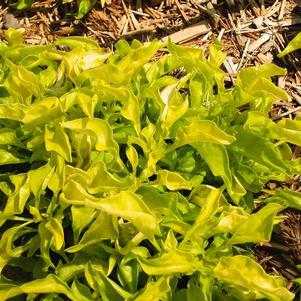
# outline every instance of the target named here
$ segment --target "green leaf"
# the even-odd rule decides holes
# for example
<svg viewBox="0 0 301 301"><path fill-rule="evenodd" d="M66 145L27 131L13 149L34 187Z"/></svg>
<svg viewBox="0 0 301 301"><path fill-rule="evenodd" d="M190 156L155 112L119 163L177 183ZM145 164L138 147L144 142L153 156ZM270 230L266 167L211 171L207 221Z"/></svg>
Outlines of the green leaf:
<svg viewBox="0 0 301 301"><path fill-rule="evenodd" d="M301 48L301 33L298 33L289 43L283 51L278 54L279 59L280 58L292 52Z"/></svg>
<svg viewBox="0 0 301 301"><path fill-rule="evenodd" d="M180 127L176 132L175 137L175 143L177 147L187 144L190 144L198 142L207 142L221 144L226 144L224 145L232 144L236 140L234 136L229 135L223 131L213 122L209 120L202 120L192 119L188 125Z"/></svg>
<svg viewBox="0 0 301 301"><path fill-rule="evenodd" d="M71 206L72 222L72 226L74 237L74 241L77 243L82 230L88 226L96 216L96 210L92 208L80 206L73 205Z"/></svg>
<svg viewBox="0 0 301 301"><path fill-rule="evenodd" d="M79 9L78 7L78 12L77 17L80 19L84 17L95 4L96 2L96 0L79 0L78 3Z"/></svg>
<svg viewBox="0 0 301 301"><path fill-rule="evenodd" d="M292 191L288 189L280 189L282 190L277 190L272 192L273 196L271 198L267 198L266 201L269 201L276 202L285 206L299 210L301 210L301 193L297 191Z"/></svg>
<svg viewBox="0 0 301 301"><path fill-rule="evenodd" d="M16 156L12 153L3 149L0 149L0 165L15 164L16 164L28 161L28 159L24 158L20 158Z"/></svg>
<svg viewBox="0 0 301 301"><path fill-rule="evenodd" d="M166 170L161 169L158 173L158 178L156 182L160 185L166 186L166 188L172 191L176 190L185 189L191 190L192 188L192 184L181 176L180 174Z"/></svg>
<svg viewBox="0 0 301 301"><path fill-rule="evenodd" d="M23 9L30 8L32 4L33 4L35 0L18 0L17 3L11 4L11 8L12 7L16 9L22 10Z"/></svg>
<svg viewBox="0 0 301 301"><path fill-rule="evenodd" d="M301 134L301 122L298 120L283 119L279 122L277 124L268 118L263 114L259 112L248 112L248 118L244 126L247 129L249 129L259 135L265 133L265 136L269 137L269 136L282 142L287 142L295 144L301 146L300 132Z"/></svg>
<svg viewBox="0 0 301 301"><path fill-rule="evenodd" d="M287 95L285 91L274 85L270 80L272 76L281 75L286 75L286 69L281 68L273 64L268 64L255 67L250 67L240 71L238 76L236 85L234 89L235 102L237 107L250 103L252 107L252 110L261 111L265 113L268 113L274 101L281 100L289 100L289 96Z"/></svg>
<svg viewBox="0 0 301 301"><path fill-rule="evenodd" d="M74 295L77 299L77 300L88 301L92 300L93 298L92 294L91 293L89 288L85 285L76 280L72 283L71 289Z"/></svg>
<svg viewBox="0 0 301 301"><path fill-rule="evenodd" d="M224 208L223 213L222 211L221 217L217 225L214 229L213 231L219 233L234 233L237 229L239 227L249 220L249 214L245 212L242 208L233 206L229 206L228 208Z"/></svg>
<svg viewBox="0 0 301 301"><path fill-rule="evenodd" d="M219 204L222 193L222 189L212 189L207 195L205 200L199 213L195 219L194 223L190 229L185 234L181 245L185 245L186 241L197 241L207 234L208 231L211 227L210 222L215 219L212 218L216 213L219 207Z"/></svg>
<svg viewBox="0 0 301 301"><path fill-rule="evenodd" d="M18 138L17 139L16 133L14 130L7 128L2 128L4 129L0 129L0 145L10 145L22 147L22 144Z"/></svg>
<svg viewBox="0 0 301 301"><path fill-rule="evenodd" d="M5 39L7 40L8 44L8 46L18 45L19 44L23 44L24 40L23 35L25 33L25 29L23 28L16 29L10 28L6 31L5 32ZM18 5L17 9L21 9L25 8L30 7L34 0L19 0L17 4L14 5Z"/></svg>
<svg viewBox="0 0 301 301"><path fill-rule="evenodd" d="M0 273L9 261L10 260L15 257L20 257L24 251L25 251L30 247L26 244L16 247L13 248L14 244L14 240L15 240L19 237L17 236L23 233L19 231L25 230L23 228L29 225L30 223L29 221L18 226L12 227L11 228L6 230L2 235L0 242ZM1 295L1 286L0 288L0 297ZM30 231L26 231L28 232L32 232L32 230Z"/></svg>
<svg viewBox="0 0 301 301"><path fill-rule="evenodd" d="M99 199L93 197L87 194L80 185L72 181L70 181L65 187L61 196L63 202L87 206L89 207L104 211L112 215L121 217L133 223L137 228L148 237L152 238L155 234L160 234L160 230L158 226L156 218L154 217L149 209L140 197L136 194L129 191L123 191L110 197Z"/></svg>
<svg viewBox="0 0 301 301"><path fill-rule="evenodd" d="M90 176L91 180L89 183L88 192L92 194L95 194L103 192L110 192L123 190L131 188L134 183L132 178L128 176L124 176L122 179L108 172L106 166L101 162L97 162L91 166L87 172L87 175Z"/></svg>
<svg viewBox="0 0 301 301"><path fill-rule="evenodd" d="M71 147L70 143L69 138L62 127L59 126L55 128L50 128L46 127L45 132L45 146L47 151L49 152L53 151L62 156L67 162L71 162L72 160L71 151Z"/></svg>
<svg viewBox="0 0 301 301"><path fill-rule="evenodd" d="M105 276L102 272L95 270L91 264L87 264L86 268L85 269L85 276L88 283L90 287L96 290L101 296L103 301L109 301L114 300L118 301L125 300L129 299L132 295L126 291L119 286L113 281L109 278Z"/></svg>
<svg viewBox="0 0 301 301"><path fill-rule="evenodd" d="M191 273L198 269L201 263L199 261L195 256L188 252L182 251L177 249L163 254L161 257L148 259L139 258L139 261L144 272L149 275L167 275L177 273Z"/></svg>
<svg viewBox="0 0 301 301"><path fill-rule="evenodd" d="M7 300L16 296L23 294L35 294L54 293L58 293L63 294L73 301L77 300L76 296L73 293L69 287L56 276L50 273L46 278L42 279L35 280L21 285L7 284L0 284L0 297L2 301Z"/></svg>
<svg viewBox="0 0 301 301"><path fill-rule="evenodd" d="M188 287L187 292L187 301L198 301L196 300L212 301L212 290L214 282L214 278L212 276L199 274L198 277L192 277L187 286Z"/></svg>
<svg viewBox="0 0 301 301"><path fill-rule="evenodd" d="M119 146L113 138L113 133L111 128L107 122L101 119L97 118L90 119L88 118L81 118L79 119L75 119L70 121L62 122L62 126L76 132L80 132L84 134L88 135L96 139L96 147L95 145L96 150L101 151L111 150L115 153L118 153Z"/></svg>
<svg viewBox="0 0 301 301"><path fill-rule="evenodd" d="M266 274L261 266L253 260L246 256L238 255L231 257L222 257L217 265L214 269L214 274L217 279L226 283L237 286L243 289L255 292L259 294L264 298L266 298L272 301L288 301L294 299L294 295L287 290L284 285L284 281L279 277Z"/></svg>
<svg viewBox="0 0 301 301"><path fill-rule="evenodd" d="M142 292L132 301L159 301L163 299L167 294L170 289L169 283L170 279L170 277L162 276L156 281L149 281Z"/></svg>
<svg viewBox="0 0 301 301"><path fill-rule="evenodd" d="M187 97L184 101L178 90L177 86L183 85L183 80L172 85L165 87L160 94L160 96L164 104L164 108L161 115L162 127L163 131L167 133L174 123L184 115L188 111L189 103ZM188 80L188 76L186 76L185 81Z"/></svg>
<svg viewBox="0 0 301 301"><path fill-rule="evenodd" d="M270 203L258 211L257 213L250 215L248 219L237 228L233 235L228 242L228 244L238 244L247 243L254 242L252 243L266 242L270 241L274 223L276 214L283 210L285 208L278 204Z"/></svg>
<svg viewBox="0 0 301 301"><path fill-rule="evenodd" d="M200 143L196 143L192 145L197 149L197 150L205 161L209 167L214 176L218 176L222 178L225 184L229 194L236 204L238 203L241 197L245 195L246 191L243 186L239 183L238 179L232 173L230 168L229 157L225 146L217 144L209 143L204 144Z"/></svg>
<svg viewBox="0 0 301 301"><path fill-rule="evenodd" d="M18 102L25 104L30 104L34 98L39 98L41 94L41 85L36 75L32 72L21 66L16 65L9 61L6 62L11 71L11 76L6 79L3 85L13 97L15 97Z"/></svg>
<svg viewBox="0 0 301 301"><path fill-rule="evenodd" d="M104 212L100 212L96 218L92 223L87 231L83 235L78 245L68 248L66 251L70 253L77 252L83 248L94 243L96 243L102 240L110 239L114 239L118 238L118 229L116 221L112 216Z"/></svg>
<svg viewBox="0 0 301 301"><path fill-rule="evenodd" d="M29 183L27 175L25 174L20 173L20 174L13 175L9 178L13 184L15 189L14 189L13 193L10 194L6 202L6 205L4 209L4 213L12 214L19 214L23 212L26 203L30 195L30 183Z"/></svg>
<svg viewBox="0 0 301 301"><path fill-rule="evenodd" d="M231 147L236 151L241 153L248 158L253 160L258 163L263 165L270 169L284 173L289 173L289 166L286 162L282 160L281 154L275 150L272 143L258 136L253 134L248 131L243 130L238 133L236 137L237 139Z"/></svg>
<svg viewBox="0 0 301 301"><path fill-rule="evenodd" d="M62 224L57 218L52 218L45 224L45 228L52 234L52 243L54 246L56 250L59 250L63 247L64 243L64 232Z"/></svg>
<svg viewBox="0 0 301 301"><path fill-rule="evenodd" d="M83 37L79 36L73 36L71 37L63 37L53 43L58 46L59 46L63 45L72 48L81 48L88 49L99 48L99 46L97 42L90 38ZM91 2L95 0L89 1L91 0L85 0L87 1L86 2ZM84 2L85 2L85 1L81 1Z"/></svg>

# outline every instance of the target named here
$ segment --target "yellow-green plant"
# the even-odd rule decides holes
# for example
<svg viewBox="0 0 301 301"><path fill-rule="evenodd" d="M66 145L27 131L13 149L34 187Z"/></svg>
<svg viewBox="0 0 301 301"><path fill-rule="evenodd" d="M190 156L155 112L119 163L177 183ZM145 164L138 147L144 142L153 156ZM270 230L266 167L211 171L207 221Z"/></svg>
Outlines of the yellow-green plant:
<svg viewBox="0 0 301 301"><path fill-rule="evenodd" d="M292 160L292 153L288 143L301 144L301 119L282 120L276 124L267 117L274 101L281 99L289 100L288 95L272 83L271 76L286 74L285 70L274 65L265 65L240 71L235 87L225 88L224 73L220 67L225 58L217 41L206 51L155 41L148 43L118 41L113 52L104 51L92 40L80 37L63 38L50 45L28 46L22 43L22 30L7 30L6 35L7 43L0 43L0 210L0 301L26 294L28 300L105 300L182 301L257 300L286 301L293 300L294 295L287 290L281 277L267 274L254 258L250 248L251 244L269 241L275 224L282 219L275 216L286 207L301 208L300 193L284 189L275 191L263 201L254 197L268 180L285 181L300 170L300 161ZM156 61L151 59L161 47L169 54ZM254 212L255 202L263 202L260 209ZM174 76L179 69L185 73L181 78Z"/></svg>

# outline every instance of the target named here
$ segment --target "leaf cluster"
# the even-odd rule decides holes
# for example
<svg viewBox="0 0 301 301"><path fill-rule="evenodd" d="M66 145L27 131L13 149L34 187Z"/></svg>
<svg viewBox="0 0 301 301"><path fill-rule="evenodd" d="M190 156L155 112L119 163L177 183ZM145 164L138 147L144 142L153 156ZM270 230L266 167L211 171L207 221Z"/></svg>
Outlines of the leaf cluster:
<svg viewBox="0 0 301 301"><path fill-rule="evenodd" d="M22 30L7 30L5 43L0 43L0 189L1 193L0 208L0 300L27 295L27 300L135 300L192 301L257 300L288 301L294 298L280 277L267 274L255 260L250 248L255 243L270 241L273 228L281 219L277 214L286 207L301 208L300 193L287 190L277 190L263 201L254 198L268 181L286 181L301 170L300 160L293 160L289 142L300 146L301 119L283 120L277 123L269 119L268 113L274 101L290 99L287 94L272 83L272 77L286 74L285 70L273 65L250 67L240 72L234 87L227 88L224 73L220 67L225 58L218 41L212 44L207 51L155 41L148 43L118 41L114 53L102 49L92 40L81 37L66 37L51 45L29 46L23 45ZM157 60L152 59L158 51L167 53ZM256 202L264 202L259 210L254 211Z"/></svg>

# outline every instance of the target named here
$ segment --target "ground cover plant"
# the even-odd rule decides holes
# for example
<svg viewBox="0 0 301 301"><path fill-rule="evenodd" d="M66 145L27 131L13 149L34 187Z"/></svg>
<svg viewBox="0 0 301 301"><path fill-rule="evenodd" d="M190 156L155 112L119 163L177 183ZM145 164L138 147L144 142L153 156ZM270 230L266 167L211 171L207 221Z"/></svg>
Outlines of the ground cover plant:
<svg viewBox="0 0 301 301"><path fill-rule="evenodd" d="M287 94L273 84L271 77L285 74L286 70L272 64L248 68L240 72L234 87L227 88L221 66L225 56L217 40L205 51L157 41L147 43L118 41L113 52L102 49L92 40L81 37L66 37L50 45L28 46L23 44L22 29L6 31L6 42L0 43L0 162L1 166L0 185L1 194L0 205L0 300L29 300L215 300L257 300L288 301L294 298L281 277L266 273L256 261L251 249L252 244L270 241L272 232L283 218L280 212L287 207L301 209L300 193L284 189L269 191L263 185L269 181L286 181L301 170L300 159L292 160L291 144L301 145L301 119L283 119L276 123L267 116L275 100L290 100ZM163 54L160 59L151 60L158 51ZM258 197L263 190L266 197Z"/></svg>

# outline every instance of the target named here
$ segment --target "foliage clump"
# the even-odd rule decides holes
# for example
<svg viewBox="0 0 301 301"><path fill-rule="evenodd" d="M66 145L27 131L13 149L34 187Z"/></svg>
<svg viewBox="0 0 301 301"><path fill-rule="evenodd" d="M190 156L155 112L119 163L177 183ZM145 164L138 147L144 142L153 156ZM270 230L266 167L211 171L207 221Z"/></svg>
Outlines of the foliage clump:
<svg viewBox="0 0 301 301"><path fill-rule="evenodd" d="M114 53L103 50L92 40L80 37L63 38L51 45L27 46L23 44L22 30L7 30L6 35L7 43L0 43L0 188L1 192L0 231L0 300L6 300L26 293L28 300L34 300L40 293L39 300L64 300L63 294L70 300L188 300L256 300L289 301L295 297L285 287L284 280L277 276L267 274L255 260L250 248L253 243L270 241L273 228L282 219L276 215L286 207L301 208L300 193L287 190L265 191L271 195L263 200L254 199L269 180L286 181L295 173L300 172L300 160L293 160L289 142L301 146L301 119L290 120L284 119L277 123L270 120L268 115L274 100L290 100L287 94L273 84L271 77L278 75L285 75L286 71L272 64L248 68L240 72L234 87L226 88L225 73L219 68L226 57L217 41L206 51L156 41L149 43L118 41ZM151 60L161 48L166 54L157 60ZM254 211L256 202L264 202L259 210Z"/></svg>

